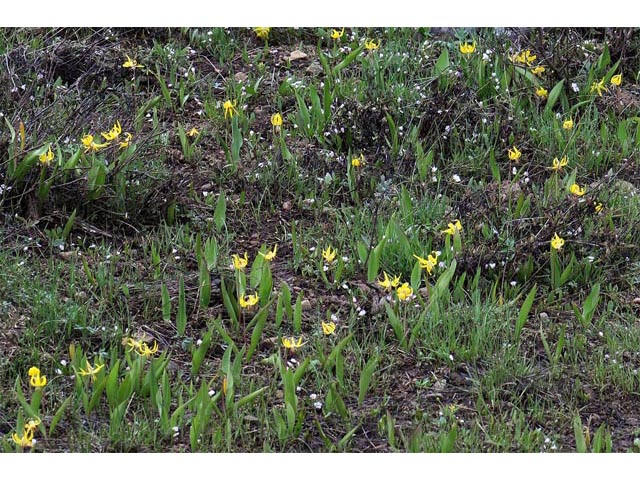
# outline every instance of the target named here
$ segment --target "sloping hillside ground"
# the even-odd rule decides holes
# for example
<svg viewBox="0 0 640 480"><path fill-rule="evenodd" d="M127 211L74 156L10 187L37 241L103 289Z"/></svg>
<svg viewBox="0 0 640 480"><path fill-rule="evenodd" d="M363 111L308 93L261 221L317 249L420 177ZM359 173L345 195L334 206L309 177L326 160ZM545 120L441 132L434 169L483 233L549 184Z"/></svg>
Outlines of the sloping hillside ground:
<svg viewBox="0 0 640 480"><path fill-rule="evenodd" d="M468 29L256 28L234 29L1 29L0 34L0 233L0 446L4 451L141 452L217 451L512 452L639 451L640 282L639 31L634 29Z"/></svg>

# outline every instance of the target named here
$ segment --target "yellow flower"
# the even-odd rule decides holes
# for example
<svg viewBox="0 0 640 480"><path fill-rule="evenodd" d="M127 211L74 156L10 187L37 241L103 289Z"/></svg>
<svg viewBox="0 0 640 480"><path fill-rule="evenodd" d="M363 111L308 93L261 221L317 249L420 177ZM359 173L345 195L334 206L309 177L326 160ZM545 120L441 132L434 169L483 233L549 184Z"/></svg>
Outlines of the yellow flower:
<svg viewBox="0 0 640 480"><path fill-rule="evenodd" d="M573 120L571 118L564 121L562 126L564 130L569 130L573 128L574 124Z"/></svg>
<svg viewBox="0 0 640 480"><path fill-rule="evenodd" d="M264 254L261 252L258 253L265 259L265 260L270 262L271 261L275 258L277 249L277 244L276 244L273 249L274 250L268 251Z"/></svg>
<svg viewBox="0 0 640 480"><path fill-rule="evenodd" d="M322 251L322 255L326 263L332 263L336 257L337 251L331 248L333 247L329 246L327 248Z"/></svg>
<svg viewBox="0 0 640 480"><path fill-rule="evenodd" d="M282 345L287 349L293 352L298 348L300 348L303 344L302 340L304 339L301 335L297 341L296 342L295 337L286 337L282 338Z"/></svg>
<svg viewBox="0 0 640 480"><path fill-rule="evenodd" d="M31 367L28 372L30 379L30 383L32 387L36 388L40 388L46 386L47 382L46 376L40 376L40 370L36 367Z"/></svg>
<svg viewBox="0 0 640 480"><path fill-rule="evenodd" d="M116 139L120 134L122 130L121 126L119 121L116 121L116 122L110 131L106 133L103 132L101 135L109 142Z"/></svg>
<svg viewBox="0 0 640 480"><path fill-rule="evenodd" d="M553 160L553 163L551 169L555 171L559 171L564 167L568 165L568 160L566 155L564 155L560 161L556 156Z"/></svg>
<svg viewBox="0 0 640 480"><path fill-rule="evenodd" d="M258 38L262 39L263 40L267 40L270 32L270 27L254 27L253 30Z"/></svg>
<svg viewBox="0 0 640 480"><path fill-rule="evenodd" d="M237 114L237 108L236 110L237 101L231 102L230 100L226 100L223 105L224 110L224 114L225 120L229 115L229 118L232 118L234 114Z"/></svg>
<svg viewBox="0 0 640 480"><path fill-rule="evenodd" d="M387 273L383 271L384 280L378 280L377 283L386 290L389 291L393 288L397 287L399 285L401 276L398 276L394 277L392 281L388 276Z"/></svg>
<svg viewBox="0 0 640 480"><path fill-rule="evenodd" d="M610 80L611 85L616 86L620 86L622 81L622 73L615 75Z"/></svg>
<svg viewBox="0 0 640 480"><path fill-rule="evenodd" d="M419 263L421 268L426 269L428 274L431 274L433 270L437 265L437 260L439 253L433 250L429 256L425 259L414 254L413 256L417 259Z"/></svg>
<svg viewBox="0 0 640 480"><path fill-rule="evenodd" d="M87 370L80 368L79 373L82 376L91 376L91 380L92 382L96 380L96 374L104 368L104 364L99 365L97 364L93 368L87 359L86 363L87 367Z"/></svg>
<svg viewBox="0 0 640 480"><path fill-rule="evenodd" d="M471 43L465 42L466 43L461 43L459 46L460 51L462 54L469 55L475 52L476 47L476 43L475 42Z"/></svg>
<svg viewBox="0 0 640 480"><path fill-rule="evenodd" d="M82 137L81 141L85 147L85 153L98 151L109 146L109 143L95 143L93 135L88 134Z"/></svg>
<svg viewBox="0 0 640 480"><path fill-rule="evenodd" d="M536 60L537 56L531 54L530 50L526 50L524 54L525 63L528 65L530 65Z"/></svg>
<svg viewBox="0 0 640 480"><path fill-rule="evenodd" d="M530 50L526 50L525 52L519 52L511 57L513 63L525 64L529 66L536 60L537 56L532 54Z"/></svg>
<svg viewBox="0 0 640 480"><path fill-rule="evenodd" d="M603 209L604 208L602 203L600 202L596 202L594 205L594 209L596 213L600 213Z"/></svg>
<svg viewBox="0 0 640 480"><path fill-rule="evenodd" d="M538 75L544 72L545 72L545 67L541 65L540 65L538 66L537 66L532 69L531 68L531 73L535 75Z"/></svg>
<svg viewBox="0 0 640 480"><path fill-rule="evenodd" d="M140 356L144 356L147 357L152 356L158 351L158 347L157 342L154 341L154 345L153 348L149 348L148 344L145 342L141 342L137 350L137 351Z"/></svg>
<svg viewBox="0 0 640 480"><path fill-rule="evenodd" d="M608 91L604 83L604 79L599 80L601 81L595 83L591 85L590 89L590 93L597 92L599 96L602 96L602 91Z"/></svg>
<svg viewBox="0 0 640 480"><path fill-rule="evenodd" d="M126 132L124 141L120 142L119 143L119 147L120 149L124 148L128 148L130 143L132 139L132 134L131 134L128 132Z"/></svg>
<svg viewBox="0 0 640 480"><path fill-rule="evenodd" d="M29 419L25 425L24 424L24 428L25 432L29 431L30 432L34 432L37 427L41 424L41 419L37 417L34 419Z"/></svg>
<svg viewBox="0 0 640 480"><path fill-rule="evenodd" d="M227 382L227 378L226 375L223 379L222 386L222 391L226 398L226 396L228 387Z"/></svg>
<svg viewBox="0 0 640 480"><path fill-rule="evenodd" d="M194 127L186 133L188 136L193 137L197 135L199 135L200 132L198 131L196 127Z"/></svg>
<svg viewBox="0 0 640 480"><path fill-rule="evenodd" d="M122 341L123 345L129 346L129 351L135 350L140 356L144 356L148 357L153 355L158 351L158 347L157 342L154 341L154 345L151 349L146 342L132 338L128 337L124 337Z"/></svg>
<svg viewBox="0 0 640 480"><path fill-rule="evenodd" d="M121 65L125 68L129 68L133 69L138 68L143 68L144 66L138 63L135 59L131 59L128 55L126 55L126 59L127 59L123 65Z"/></svg>
<svg viewBox="0 0 640 480"><path fill-rule="evenodd" d="M365 41L365 47L366 49L371 51L373 50L377 50L380 46L380 41L377 42L377 44L374 40L370 39Z"/></svg>
<svg viewBox="0 0 640 480"><path fill-rule="evenodd" d="M526 59L525 58L525 54L524 52L520 52L515 54L511 57L511 59L513 63L517 63L524 64Z"/></svg>
<svg viewBox="0 0 640 480"><path fill-rule="evenodd" d="M512 148L508 149L508 158L513 161L517 161L516 162L520 159L521 155L521 151L516 147L518 146L513 146Z"/></svg>
<svg viewBox="0 0 640 480"><path fill-rule="evenodd" d="M399 300L404 301L408 300L412 295L413 294L413 290L412 289L407 282L406 282L397 288L396 293L398 297Z"/></svg>
<svg viewBox="0 0 640 480"><path fill-rule="evenodd" d="M577 196L583 196L586 192L586 190L583 186L582 188L577 184L573 183L575 184L571 185L570 190L571 193Z"/></svg>
<svg viewBox="0 0 640 480"><path fill-rule="evenodd" d="M358 168L364 165L365 162L363 154L361 153L362 154L358 157L356 157L352 158L351 163L352 166L356 168Z"/></svg>
<svg viewBox="0 0 640 480"><path fill-rule="evenodd" d="M460 220L455 220L455 223L448 223L448 228L440 232L442 233L451 235L455 235L456 232L461 232L462 230L462 226Z"/></svg>
<svg viewBox="0 0 640 480"><path fill-rule="evenodd" d="M241 257L237 254L232 255L233 267L236 270L241 271L245 269L245 268L248 264L248 256L247 252L245 252L243 257Z"/></svg>
<svg viewBox="0 0 640 480"><path fill-rule="evenodd" d="M124 337L122 340L122 344L127 346L128 348L129 346L129 351L136 350L134 349L139 349L142 343L142 342L133 338L129 337Z"/></svg>
<svg viewBox="0 0 640 480"><path fill-rule="evenodd" d="M332 39L336 40L340 39L343 36L345 28L344 27L339 31L335 29L332 29L331 36Z"/></svg>
<svg viewBox="0 0 640 480"><path fill-rule="evenodd" d="M551 247L557 250L560 250L563 246L565 242L565 240L560 237L559 237L557 233L555 233L554 236L551 241Z"/></svg>
<svg viewBox="0 0 640 480"><path fill-rule="evenodd" d="M39 158L40 163L44 165L48 165L54 158L54 155L51 149L51 148L50 144L48 150L46 153L40 155Z"/></svg>
<svg viewBox="0 0 640 480"><path fill-rule="evenodd" d="M548 96L548 91L543 87L541 86L536 89L535 94L542 99L546 99Z"/></svg>
<svg viewBox="0 0 640 480"><path fill-rule="evenodd" d="M327 323L323 322L321 324L324 335L328 335L333 334L336 328L336 324L332 321Z"/></svg>
<svg viewBox="0 0 640 480"><path fill-rule="evenodd" d="M281 127L283 123L283 119L280 113L276 113L271 116L271 122L272 126L277 127Z"/></svg>
<svg viewBox="0 0 640 480"><path fill-rule="evenodd" d="M30 429L25 428L21 437L18 436L17 433L13 433L12 436L13 441L18 445L24 448L31 448L33 445L33 439L34 431Z"/></svg>
<svg viewBox="0 0 640 480"><path fill-rule="evenodd" d="M252 307L257 304L259 300L259 296L257 292L253 295L244 295L240 297L239 302L241 308L248 309Z"/></svg>

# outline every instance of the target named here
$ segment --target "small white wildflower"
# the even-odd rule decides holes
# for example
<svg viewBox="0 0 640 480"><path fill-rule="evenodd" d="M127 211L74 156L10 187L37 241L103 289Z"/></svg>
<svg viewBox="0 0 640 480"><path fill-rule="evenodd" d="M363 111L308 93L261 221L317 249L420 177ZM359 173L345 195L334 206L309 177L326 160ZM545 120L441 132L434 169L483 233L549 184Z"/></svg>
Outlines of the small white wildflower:
<svg viewBox="0 0 640 480"><path fill-rule="evenodd" d="M458 183L461 182L461 178L458 174L454 174L452 178L454 182Z"/></svg>

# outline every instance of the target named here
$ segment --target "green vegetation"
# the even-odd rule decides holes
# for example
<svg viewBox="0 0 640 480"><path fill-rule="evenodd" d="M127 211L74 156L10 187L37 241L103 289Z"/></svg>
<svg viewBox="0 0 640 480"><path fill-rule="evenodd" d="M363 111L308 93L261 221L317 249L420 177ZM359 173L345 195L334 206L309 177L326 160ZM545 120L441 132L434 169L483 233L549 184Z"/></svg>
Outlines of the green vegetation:
<svg viewBox="0 0 640 480"><path fill-rule="evenodd" d="M0 29L1 80L0 107L0 451L146 452L351 451L451 452L640 451L640 425L637 420L640 355L640 203L639 30L626 29L455 30L405 29L221 29Z"/></svg>

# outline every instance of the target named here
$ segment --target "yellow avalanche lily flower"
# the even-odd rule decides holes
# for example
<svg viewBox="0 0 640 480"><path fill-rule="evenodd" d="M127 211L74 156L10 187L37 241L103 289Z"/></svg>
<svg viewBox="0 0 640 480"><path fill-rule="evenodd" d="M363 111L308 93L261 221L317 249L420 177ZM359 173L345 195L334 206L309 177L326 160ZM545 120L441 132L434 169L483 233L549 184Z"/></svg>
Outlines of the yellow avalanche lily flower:
<svg viewBox="0 0 640 480"><path fill-rule="evenodd" d="M327 247L327 248L322 251L322 255L327 264L331 264L334 260L336 256L337 252L337 251L330 246Z"/></svg>
<svg viewBox="0 0 640 480"><path fill-rule="evenodd" d="M352 166L356 168L358 168L364 165L365 161L364 159L364 155L361 153L362 154L358 157L356 157L352 158L351 163Z"/></svg>
<svg viewBox="0 0 640 480"><path fill-rule="evenodd" d="M146 342L129 337L123 337L122 343L128 347L130 352L135 350L140 356L148 357L154 355L158 351L158 347L157 342L154 341L154 345L151 349Z"/></svg>
<svg viewBox="0 0 640 480"><path fill-rule="evenodd" d="M241 271L245 269L245 268L248 264L248 256L247 252L245 252L243 257L241 257L237 254L232 255L233 267L236 270Z"/></svg>
<svg viewBox="0 0 640 480"><path fill-rule="evenodd" d="M466 43L461 43L459 46L460 51L462 54L469 55L475 52L476 48L476 44L475 42L471 43L465 42Z"/></svg>
<svg viewBox="0 0 640 480"><path fill-rule="evenodd" d="M194 127L186 133L188 136L193 137L199 135L200 132L198 131L196 127Z"/></svg>
<svg viewBox="0 0 640 480"><path fill-rule="evenodd" d="M377 44L374 40L370 39L365 41L365 48L368 50L377 50L380 46L380 41L377 42Z"/></svg>
<svg viewBox="0 0 640 480"><path fill-rule="evenodd" d="M604 83L604 79L599 80L601 81L595 83L591 85L590 92L591 93L597 92L599 96L602 96L602 91L608 91Z"/></svg>
<svg viewBox="0 0 640 480"><path fill-rule="evenodd" d="M458 232L462 232L462 226L460 220L455 220L455 223L448 223L448 228L442 231L440 232L444 234L455 235L457 231Z"/></svg>
<svg viewBox="0 0 640 480"><path fill-rule="evenodd" d="M116 122L110 131L106 133L103 132L101 135L109 142L114 140L117 139L120 134L122 130L121 126L119 121L116 121Z"/></svg>
<svg viewBox="0 0 640 480"><path fill-rule="evenodd" d="M439 255L437 251L432 251L430 255L425 259L421 257L414 254L413 256L417 259L419 263L421 268L426 269L428 274L431 274L433 270L437 265L438 262L437 259Z"/></svg>
<svg viewBox="0 0 640 480"><path fill-rule="evenodd" d="M283 124L283 119L280 113L274 113L271 117L271 122L272 126L277 127L281 127Z"/></svg>
<svg viewBox="0 0 640 480"><path fill-rule="evenodd" d="M559 160L556 156L553 160L553 163L551 169L555 171L559 171L564 167L568 165L568 160L566 155L565 155Z"/></svg>
<svg viewBox="0 0 640 480"><path fill-rule="evenodd" d="M33 437L34 433L33 430L25 428L22 436L20 437L15 433L12 434L12 438L15 443L20 446L24 448L31 448L33 445Z"/></svg>
<svg viewBox="0 0 640 480"><path fill-rule="evenodd" d="M30 431L30 432L34 432L37 427L41 424L41 419L37 417L34 419L29 419L25 425L24 424L24 428L25 432Z"/></svg>
<svg viewBox="0 0 640 480"><path fill-rule="evenodd" d="M87 371L80 367L79 374L82 376L90 376L92 382L96 380L96 374L101 371L104 367L104 364L99 364L101 365L96 364L93 368L87 359L86 363L87 367Z"/></svg>
<svg viewBox="0 0 640 480"><path fill-rule="evenodd" d="M332 29L331 36L332 39L336 40L341 39L344 33L345 29L344 27L339 31L335 29Z"/></svg>
<svg viewBox="0 0 640 480"><path fill-rule="evenodd" d="M409 300L413 293L413 289L409 286L410 285L406 282L397 288L396 293L398 297L399 300L404 301Z"/></svg>
<svg viewBox="0 0 640 480"><path fill-rule="evenodd" d="M267 40L270 32L271 27L254 27L253 30L258 38L262 39L263 40Z"/></svg>
<svg viewBox="0 0 640 480"><path fill-rule="evenodd" d="M542 73L546 70L544 66L540 65L538 66L537 66L532 69L531 68L531 73L535 75L538 75Z"/></svg>
<svg viewBox="0 0 640 480"><path fill-rule="evenodd" d="M95 143L93 135L88 134L82 137L81 141L85 147L85 153L94 152L98 151L107 147L111 144L107 143Z"/></svg>
<svg viewBox="0 0 640 480"><path fill-rule="evenodd" d="M332 321L327 323L323 322L321 324L324 335L329 335L333 334L336 328L336 324Z"/></svg>
<svg viewBox="0 0 640 480"><path fill-rule="evenodd" d="M40 155L39 158L40 163L44 165L49 165L52 160L54 159L54 155L51 149L51 146L49 145L48 151L43 154Z"/></svg>
<svg viewBox="0 0 640 480"><path fill-rule="evenodd" d="M563 246L565 242L565 240L560 237L559 237L557 233L555 233L554 236L551 241L551 247L557 250L560 250Z"/></svg>
<svg viewBox="0 0 640 480"><path fill-rule="evenodd" d="M126 55L126 59L127 59L123 65L121 65L125 68L129 68L133 69L138 68L143 68L144 66L138 63L135 59L131 59L128 55Z"/></svg>
<svg viewBox="0 0 640 480"><path fill-rule="evenodd" d="M282 338L282 345L287 349L293 352L298 348L300 348L303 344L302 340L304 339L301 335L296 342L295 337L286 337Z"/></svg>
<svg viewBox="0 0 640 480"><path fill-rule="evenodd" d="M46 386L47 382L46 376L41 376L40 371L36 366L29 368L28 374L30 378L30 383L32 387L36 388L40 388Z"/></svg>
<svg viewBox="0 0 640 480"><path fill-rule="evenodd" d="M611 85L616 86L620 86L622 81L622 73L615 75L610 80Z"/></svg>
<svg viewBox="0 0 640 480"><path fill-rule="evenodd" d="M535 94L542 99L546 99L548 96L548 91L543 87L541 86L536 89Z"/></svg>
<svg viewBox="0 0 640 480"><path fill-rule="evenodd" d="M265 260L270 262L271 261L275 258L277 249L277 243L272 250L265 253L259 252L259 253Z"/></svg>
<svg viewBox="0 0 640 480"><path fill-rule="evenodd" d="M518 146L512 146L514 147L508 149L508 158L513 161L517 161L516 162L520 159L521 155L521 151L516 147Z"/></svg>
<svg viewBox="0 0 640 480"><path fill-rule="evenodd" d="M383 275L384 279L382 280L378 280L377 283L386 290L390 291L398 286L400 282L400 276L395 276L392 281L388 276L387 273L383 271Z"/></svg>
<svg viewBox="0 0 640 480"><path fill-rule="evenodd" d="M564 121L562 126L564 130L569 130L573 128L574 124L573 120L571 118Z"/></svg>
<svg viewBox="0 0 640 480"><path fill-rule="evenodd" d="M120 142L119 143L119 149L128 148L130 143L132 139L132 134L131 134L128 132L126 132L124 141Z"/></svg>
<svg viewBox="0 0 640 480"><path fill-rule="evenodd" d="M151 349L146 342L141 342L140 346L139 346L137 351L140 356L142 356L149 357L154 355L158 350L158 346L157 342L154 341L154 345Z"/></svg>
<svg viewBox="0 0 640 480"><path fill-rule="evenodd" d="M239 298L239 303L241 308L246 309L248 309L252 307L257 304L259 300L259 296L257 292L253 295L244 295Z"/></svg>
<svg viewBox="0 0 640 480"><path fill-rule="evenodd" d="M232 118L234 114L237 114L237 108L236 110L237 101L231 102L230 100L226 100L223 104L224 114L225 120L229 115L229 118Z"/></svg>
<svg viewBox="0 0 640 480"><path fill-rule="evenodd" d="M586 192L586 190L583 186L582 188L577 184L573 183L575 184L571 185L570 190L571 193L577 196L583 196Z"/></svg>

